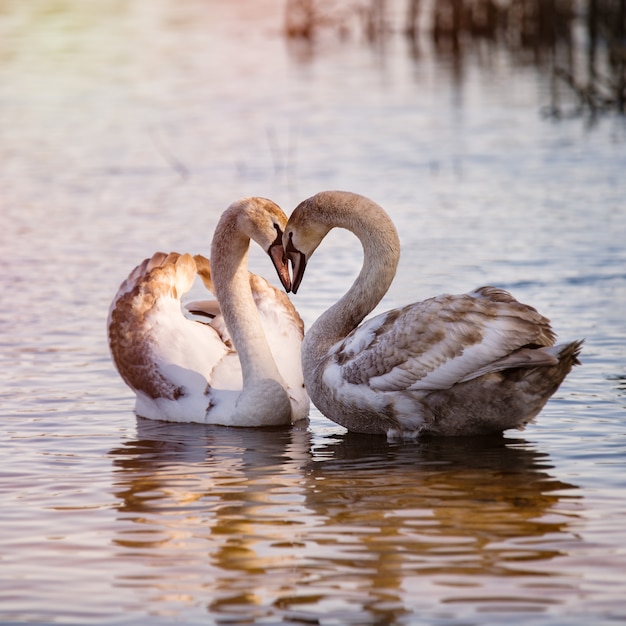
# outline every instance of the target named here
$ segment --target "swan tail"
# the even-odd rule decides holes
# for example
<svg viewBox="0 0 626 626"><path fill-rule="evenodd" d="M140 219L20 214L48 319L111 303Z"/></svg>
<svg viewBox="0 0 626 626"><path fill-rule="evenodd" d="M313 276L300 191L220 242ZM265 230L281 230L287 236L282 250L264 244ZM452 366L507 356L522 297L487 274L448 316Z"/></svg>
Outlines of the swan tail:
<svg viewBox="0 0 626 626"><path fill-rule="evenodd" d="M530 383L537 394L548 398L555 392L575 365L580 365L579 357L582 349L583 340L571 342L537 350L537 352L548 352L554 359L554 363L521 366L518 370L512 369L503 373L514 379L525 380Z"/></svg>
<svg viewBox="0 0 626 626"><path fill-rule="evenodd" d="M546 350L554 353L559 362L565 366L570 366L567 372L568 374L572 367L576 365L581 365L579 358L584 342L584 340L578 340L565 344L560 344Z"/></svg>
<svg viewBox="0 0 626 626"><path fill-rule="evenodd" d="M431 393L426 400L428 431L435 434L454 435L480 435L499 432L512 428L521 429L533 421L564 380L574 366L580 364L579 358L583 341L574 341L570 343L537 350L551 352L552 364L519 366L497 372L490 372L479 378L468 380L449 389Z"/></svg>

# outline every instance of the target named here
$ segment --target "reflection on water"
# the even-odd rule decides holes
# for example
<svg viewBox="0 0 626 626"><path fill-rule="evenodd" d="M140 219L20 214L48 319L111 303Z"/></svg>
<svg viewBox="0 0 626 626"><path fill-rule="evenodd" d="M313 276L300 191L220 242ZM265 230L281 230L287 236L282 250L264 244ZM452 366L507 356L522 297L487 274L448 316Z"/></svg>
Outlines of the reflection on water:
<svg viewBox="0 0 626 626"><path fill-rule="evenodd" d="M408 445L390 446L385 440L349 434L331 436L314 443L309 431L228 429L151 422L139 418L137 438L110 452L115 469L114 490L117 498L118 526L115 541L121 558L133 558L152 566L140 580L120 574L119 585L139 585L157 590L161 601L180 593L182 579L189 603L202 601L211 615L258 619L279 613L285 619L312 621L349 614L360 623L395 623L437 598L445 604L472 604L474 610L538 610L557 602L566 589L562 579L557 589L546 590L553 560L561 555L558 545L571 540L579 497L576 485L563 483L551 475L550 459L521 438L430 440ZM207 589L198 579L199 566L212 579ZM527 593L522 600L512 584L522 585Z"/></svg>
<svg viewBox="0 0 626 626"><path fill-rule="evenodd" d="M520 68L533 63L550 77L551 106L545 110L555 117L563 116L568 101L574 100L573 113L589 112L593 115L608 110L626 111L626 4L605 0L580 0L576 3L566 1L526 0L522 2L500 2L496 0L441 0L425 3L420 0L407 0L401 12L399 3L374 0L347 7L334 0L286 0L284 33L289 40L307 44L307 49L310 57L316 41L329 32L344 40L357 33L382 49L389 34L399 29L406 35L413 55L419 61L421 41L425 34L432 43L436 52L453 58L453 75L460 80L465 56L491 57L505 49Z"/></svg>

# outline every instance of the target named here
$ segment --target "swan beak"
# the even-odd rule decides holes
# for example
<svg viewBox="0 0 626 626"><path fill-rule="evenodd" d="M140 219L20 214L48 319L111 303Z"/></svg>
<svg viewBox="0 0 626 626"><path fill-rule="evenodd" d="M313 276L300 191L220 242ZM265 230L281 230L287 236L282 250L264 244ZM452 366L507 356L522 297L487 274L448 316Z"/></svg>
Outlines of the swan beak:
<svg viewBox="0 0 626 626"><path fill-rule="evenodd" d="M291 289L291 280L287 258L285 255L280 235L275 242L271 244L268 250L268 254L270 257L280 280L286 292L289 293Z"/></svg>
<svg viewBox="0 0 626 626"><path fill-rule="evenodd" d="M293 244L292 239L290 234L286 250L285 250L287 257L292 264L293 276L293 280L291 286L291 291L296 294L303 277L307 262L306 255L298 250Z"/></svg>

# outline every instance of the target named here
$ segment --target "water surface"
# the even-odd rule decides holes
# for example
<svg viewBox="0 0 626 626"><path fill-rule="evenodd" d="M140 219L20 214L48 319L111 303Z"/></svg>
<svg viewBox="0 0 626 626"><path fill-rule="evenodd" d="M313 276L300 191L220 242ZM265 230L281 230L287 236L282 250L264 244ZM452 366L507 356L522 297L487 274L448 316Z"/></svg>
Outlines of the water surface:
<svg viewBox="0 0 626 626"><path fill-rule="evenodd" d="M0 395L3 413L0 617L3 622L82 624L196 623L445 624L602 624L625 620L626 364L626 128L618 116L553 120L542 114L551 101L549 76L532 64L521 64L505 53L471 48L460 60L436 54L426 38L418 42L418 55L401 36L389 36L384 46L328 37L313 47L287 44L281 34L282 2L181 1L60 3L43 0L36 3L4 2L0 16L0 293ZM133 398L111 365L105 334L106 311L117 287L133 266L158 249L207 253L213 228L223 208L245 194L271 197L289 212L301 199L333 187L364 193L385 206L399 228L403 249L397 278L378 311L443 292L463 292L485 283L505 288L550 316L561 339L586 338L583 360L528 429L485 440L428 440L399 445L375 438L353 436L312 410L309 428L256 431L152 422L133 415ZM320 246L294 301L308 325L345 290L360 268L360 245L338 231ZM252 267L278 284L261 251L252 251Z"/></svg>

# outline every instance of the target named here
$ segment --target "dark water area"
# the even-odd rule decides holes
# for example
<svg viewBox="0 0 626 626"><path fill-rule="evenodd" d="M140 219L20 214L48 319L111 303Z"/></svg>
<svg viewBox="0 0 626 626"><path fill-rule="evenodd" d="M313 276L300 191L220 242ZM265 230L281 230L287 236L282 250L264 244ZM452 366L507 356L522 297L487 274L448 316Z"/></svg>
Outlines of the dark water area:
<svg viewBox="0 0 626 626"><path fill-rule="evenodd" d="M384 45L391 33L403 33L412 54L419 60L424 37L432 44L434 53L452 58L456 73L461 72L465 57L478 50L484 55L493 55L498 49L503 50L520 66L532 65L550 77L550 102L545 109L545 114L554 117L585 114L591 118L608 111L624 113L626 98L626 4L613 0L520 0L516 2L498 2L494 0L444 0L437 2L410 0L404 3L375 0L347 6L337 2L314 0L286 0L284 30L288 40L313 43L330 33L343 40L356 36L374 45Z"/></svg>
<svg viewBox="0 0 626 626"><path fill-rule="evenodd" d="M205 0L3 1L0 5L0 393L4 429L0 486L0 622L47 624L499 624L578 625L619 623L625 620L626 424L626 127L620 108L618 37L599 10L620 11L620 2L472 3L478 7L500 7L493 33L478 32L466 13L455 35L454 3L420 3L416 32L408 32L410 3L358 3L337 13L337 4L318 2L309 34L287 23L288 2ZM323 189L344 189L368 195L387 210L401 233L402 255L395 281L376 312L441 293L461 293L487 283L510 290L550 318L561 340L585 338L582 362L527 429L485 439L428 439L402 444L347 433L312 408L309 427L259 431L148 421L133 415L134 398L111 364L106 339L107 308L120 282L137 263L157 250L208 253L212 232L222 210L238 197L258 195L272 198L289 213L301 200ZM307 326L343 294L361 266L361 246L350 236L334 231L316 252L294 301ZM538 42L515 23L522 9L566 11ZM261 250L251 250L252 269L279 284ZM433 27L436 7L443 12L438 33Z"/></svg>

